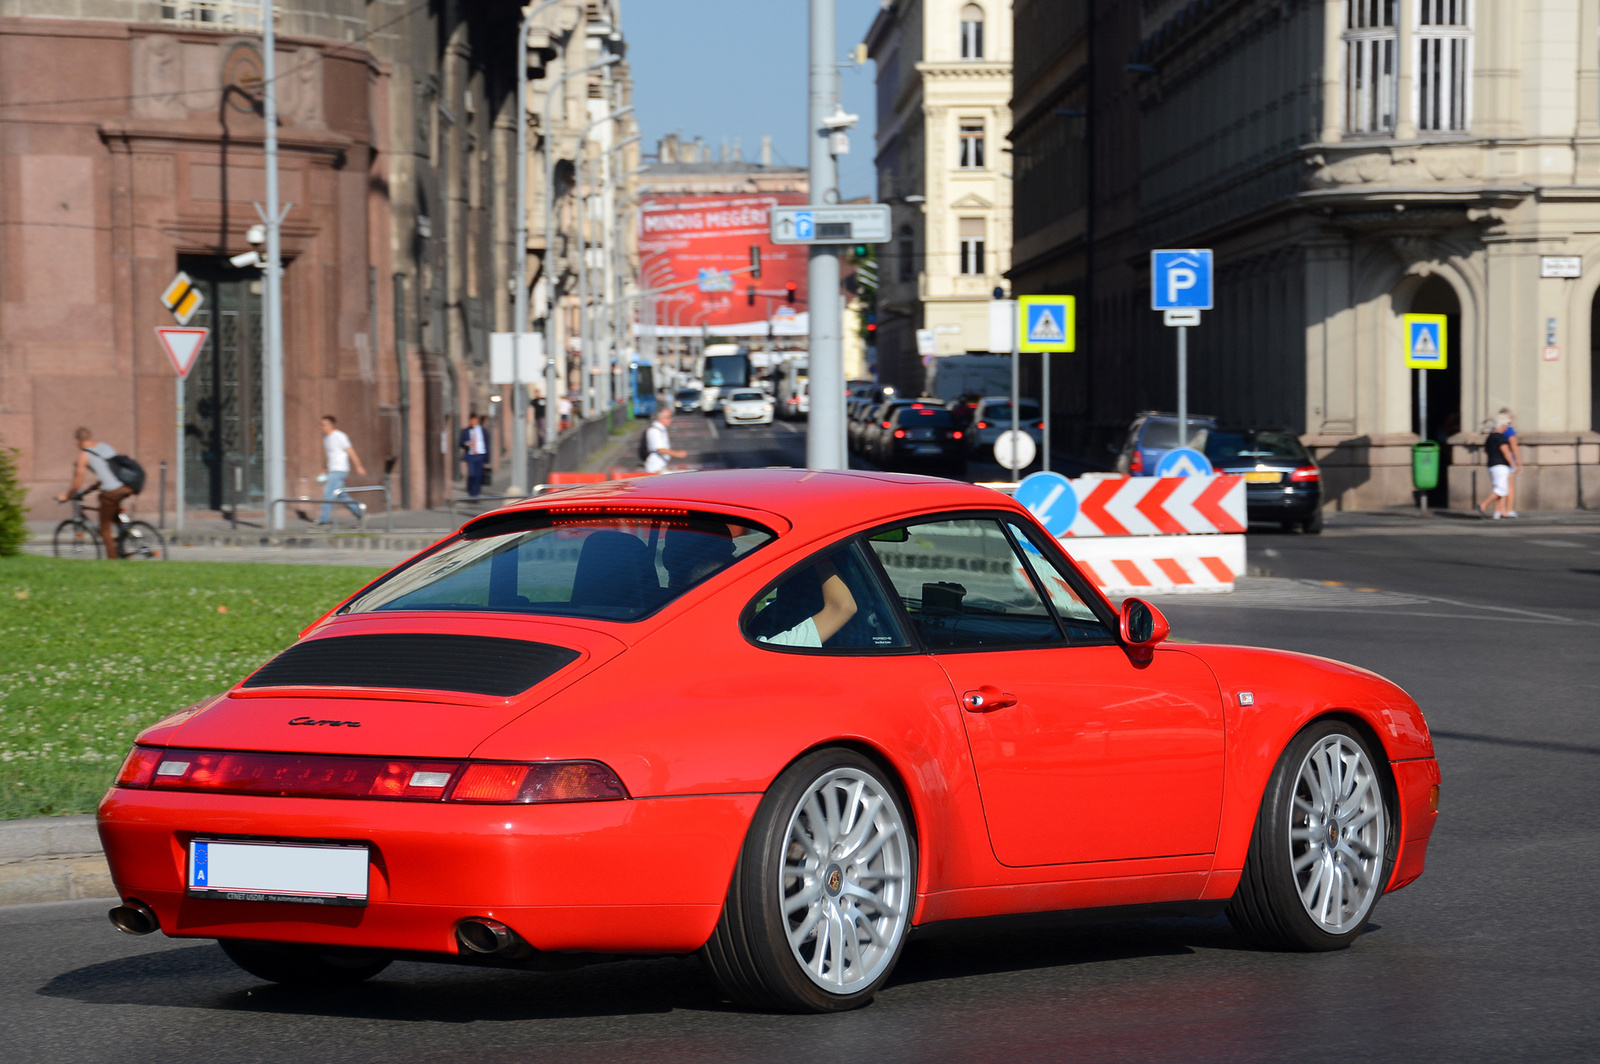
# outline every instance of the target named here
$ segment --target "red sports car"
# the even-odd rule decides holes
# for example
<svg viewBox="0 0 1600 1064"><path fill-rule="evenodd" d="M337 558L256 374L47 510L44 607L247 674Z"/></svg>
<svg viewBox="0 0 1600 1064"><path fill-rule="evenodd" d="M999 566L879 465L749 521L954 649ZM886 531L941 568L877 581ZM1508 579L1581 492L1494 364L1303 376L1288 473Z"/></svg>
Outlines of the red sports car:
<svg viewBox="0 0 1600 1064"><path fill-rule="evenodd" d="M892 474L770 470L684 474L567 489L481 517L352 596L235 688L144 731L99 810L100 830L122 903L110 916L121 930L216 939L241 967L268 980L329 985L369 978L395 958L559 968L606 956L700 952L730 998L752 1007L825 1011L862 1005L885 983L913 925L994 914L1179 902L1225 910L1242 933L1267 947L1342 949L1360 934L1379 896L1418 877L1436 816L1440 776L1427 726L1413 699L1379 676L1328 660L1266 650L1164 643L1168 625L1153 606L1132 598L1116 610L1021 506L984 487Z"/></svg>

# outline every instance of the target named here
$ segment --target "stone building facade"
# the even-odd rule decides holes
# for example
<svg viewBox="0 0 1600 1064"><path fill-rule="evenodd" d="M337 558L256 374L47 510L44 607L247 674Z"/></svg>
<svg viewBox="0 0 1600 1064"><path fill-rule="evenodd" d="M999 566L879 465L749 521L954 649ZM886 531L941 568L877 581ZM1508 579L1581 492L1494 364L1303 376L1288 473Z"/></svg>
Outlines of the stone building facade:
<svg viewBox="0 0 1600 1064"><path fill-rule="evenodd" d="M1600 495L1595 298L1600 271L1600 2L1437 0L1139 0L1016 0L1017 292L1073 291L1085 300L1083 351L1058 378L1054 408L1069 415L1084 450L1100 447L1139 409L1173 407L1173 341L1149 307L1148 251L1159 247L1213 247L1217 254L1217 306L1190 335L1190 408L1234 422L1294 429L1320 457L1330 507L1364 508L1411 503L1411 446L1421 435L1445 442L1450 469L1434 503L1464 506L1488 490L1481 445L1487 420L1503 407L1515 410L1528 466L1518 485L1518 506L1566 508ZM1428 423L1418 424L1418 376L1404 367L1403 313L1440 312L1450 320L1449 369L1426 375Z"/></svg>
<svg viewBox="0 0 1600 1064"><path fill-rule="evenodd" d="M877 142L878 200L891 205L895 239L878 249L877 360L879 379L915 394L923 385L924 365L915 336L920 329L933 333L939 356L988 350L988 302L1011 266L1012 158L1009 152L1012 39L1011 0L893 0L884 4L867 35L868 54L877 62Z"/></svg>

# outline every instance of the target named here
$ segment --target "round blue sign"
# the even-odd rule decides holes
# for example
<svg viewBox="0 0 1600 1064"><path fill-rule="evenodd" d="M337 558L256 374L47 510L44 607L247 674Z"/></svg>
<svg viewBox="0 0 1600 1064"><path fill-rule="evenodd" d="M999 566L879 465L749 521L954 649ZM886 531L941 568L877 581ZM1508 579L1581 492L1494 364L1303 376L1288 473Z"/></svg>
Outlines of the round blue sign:
<svg viewBox="0 0 1600 1064"><path fill-rule="evenodd" d="M1061 474L1053 472L1037 472L1026 477L1019 484L1013 497L1033 514L1052 536L1059 538L1065 535L1078 514L1079 502L1071 482Z"/></svg>
<svg viewBox="0 0 1600 1064"><path fill-rule="evenodd" d="M1167 452L1156 466L1155 475L1160 477L1183 476L1209 476L1214 472L1210 462L1200 451L1190 448L1177 448Z"/></svg>

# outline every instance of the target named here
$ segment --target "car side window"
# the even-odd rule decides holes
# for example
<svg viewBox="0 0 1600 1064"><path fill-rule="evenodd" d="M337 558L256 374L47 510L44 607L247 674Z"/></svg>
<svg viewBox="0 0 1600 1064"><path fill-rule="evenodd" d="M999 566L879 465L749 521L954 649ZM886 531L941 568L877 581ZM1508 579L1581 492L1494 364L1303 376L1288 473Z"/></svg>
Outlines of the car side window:
<svg viewBox="0 0 1600 1064"><path fill-rule="evenodd" d="M752 641L770 649L858 652L905 650L911 644L871 564L853 542L815 556L757 597L745 614L744 634Z"/></svg>
<svg viewBox="0 0 1600 1064"><path fill-rule="evenodd" d="M1117 643L1116 635L1073 586L1074 582L1056 561L1043 552L1024 528L1015 522L1008 522L1010 529L1055 610L1071 644L1078 645L1100 645Z"/></svg>
<svg viewBox="0 0 1600 1064"><path fill-rule="evenodd" d="M932 649L969 649L1061 643L1064 638L1026 567L997 520L974 518L913 523L871 536L868 541L925 644Z"/></svg>

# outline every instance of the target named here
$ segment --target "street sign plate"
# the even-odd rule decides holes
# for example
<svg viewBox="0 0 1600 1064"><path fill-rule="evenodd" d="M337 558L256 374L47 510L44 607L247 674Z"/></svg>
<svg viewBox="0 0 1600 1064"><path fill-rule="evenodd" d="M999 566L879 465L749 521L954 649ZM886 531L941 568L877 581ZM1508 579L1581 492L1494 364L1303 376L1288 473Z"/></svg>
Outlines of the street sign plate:
<svg viewBox="0 0 1600 1064"><path fill-rule="evenodd" d="M209 330L205 328L167 327L155 327L157 337L180 379L185 379L193 366L197 355L204 344Z"/></svg>
<svg viewBox="0 0 1600 1064"><path fill-rule="evenodd" d="M876 244L887 243L891 238L890 208L885 204L854 204L856 205L774 207L770 213L770 239L775 244L840 244L853 243Z"/></svg>
<svg viewBox="0 0 1600 1064"><path fill-rule="evenodd" d="M1448 330L1447 316L1440 314L1405 314L1404 318L1406 367L1416 369L1446 369L1448 360L1447 352Z"/></svg>
<svg viewBox="0 0 1600 1064"><path fill-rule="evenodd" d="M1211 249L1171 249L1151 251L1152 310L1178 309L1209 310L1213 308L1213 255Z"/></svg>
<svg viewBox="0 0 1600 1064"><path fill-rule="evenodd" d="M1067 533L1078 514L1079 505L1077 496L1071 482L1063 475L1053 472L1037 472L1023 479L1014 493L1015 500L1028 509L1052 536L1059 539Z"/></svg>
<svg viewBox="0 0 1600 1064"><path fill-rule="evenodd" d="M1015 350L1016 333L1018 314L1015 300L991 300L989 304L989 332L988 349L991 353L1009 354Z"/></svg>
<svg viewBox="0 0 1600 1064"><path fill-rule="evenodd" d="M1541 256L1541 278L1579 278L1582 274L1582 256Z"/></svg>
<svg viewBox="0 0 1600 1064"><path fill-rule="evenodd" d="M1213 467L1207 458L1200 451L1190 448L1176 448L1167 452L1158 463L1155 472L1156 476L1163 477L1210 476L1213 472Z"/></svg>
<svg viewBox="0 0 1600 1064"><path fill-rule="evenodd" d="M1024 352L1075 352L1075 297L1063 295L1022 296L1018 301L1018 350Z"/></svg>
<svg viewBox="0 0 1600 1064"><path fill-rule="evenodd" d="M161 300L180 325L186 326L204 302L204 296L200 289L194 286L189 276L180 270L162 293Z"/></svg>
<svg viewBox="0 0 1600 1064"><path fill-rule="evenodd" d="M916 341L919 356L932 356L938 354L939 343L937 332L931 329L918 329L916 333Z"/></svg>
<svg viewBox="0 0 1600 1064"><path fill-rule="evenodd" d="M490 373L491 383L501 384L514 383L532 384L543 381L545 368L544 334L536 333L522 333L521 366L520 380L516 374L517 364L516 333L490 333Z"/></svg>
<svg viewBox="0 0 1600 1064"><path fill-rule="evenodd" d="M697 289L702 292L732 292L734 287L733 277L730 271L707 268L699 268L697 275Z"/></svg>
<svg viewBox="0 0 1600 1064"><path fill-rule="evenodd" d="M1031 436L1024 430L1006 430L997 438L993 446L995 459L997 463L1008 469L1017 470L1025 468L1033 462L1037 453L1037 447Z"/></svg>
<svg viewBox="0 0 1600 1064"><path fill-rule="evenodd" d="M1163 312L1163 322L1166 327L1189 327L1200 326L1202 319L1202 311L1195 309L1170 309Z"/></svg>

